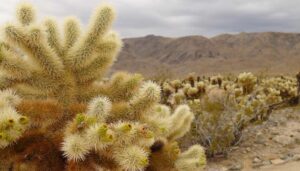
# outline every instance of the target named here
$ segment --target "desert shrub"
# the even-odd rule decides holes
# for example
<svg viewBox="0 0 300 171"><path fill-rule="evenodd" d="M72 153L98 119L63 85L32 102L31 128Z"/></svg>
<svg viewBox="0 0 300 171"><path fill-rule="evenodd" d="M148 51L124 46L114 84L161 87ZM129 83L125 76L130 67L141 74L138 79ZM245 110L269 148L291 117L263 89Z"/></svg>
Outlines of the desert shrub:
<svg viewBox="0 0 300 171"><path fill-rule="evenodd" d="M213 156L218 154L222 154L226 153L228 149L232 146L234 142L238 140L240 135L238 130L239 126L238 113L236 113L236 104L230 100L230 94L225 94L226 92L220 89L212 90L200 100L194 100L189 102L190 107L195 113L195 121L193 122L191 131L182 139L181 143L184 148L190 144L199 143L206 147L206 151L208 156Z"/></svg>

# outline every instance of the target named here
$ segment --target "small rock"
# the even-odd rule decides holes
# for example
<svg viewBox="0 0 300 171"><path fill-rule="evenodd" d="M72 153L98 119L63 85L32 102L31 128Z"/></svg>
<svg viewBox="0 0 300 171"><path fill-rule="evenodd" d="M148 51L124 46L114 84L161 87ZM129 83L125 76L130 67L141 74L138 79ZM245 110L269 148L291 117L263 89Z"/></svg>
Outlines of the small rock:
<svg viewBox="0 0 300 171"><path fill-rule="evenodd" d="M271 160L271 163L275 165L277 165L285 163L287 161L280 159L273 159L275 160Z"/></svg>
<svg viewBox="0 0 300 171"><path fill-rule="evenodd" d="M254 142L257 144L264 144L265 143L264 139L256 139Z"/></svg>
<svg viewBox="0 0 300 171"><path fill-rule="evenodd" d="M289 156L286 155L281 157L279 158L283 160L288 160Z"/></svg>
<svg viewBox="0 0 300 171"><path fill-rule="evenodd" d="M232 165L228 167L228 171L238 171L242 170L243 166L241 163L234 163L236 164L232 164Z"/></svg>
<svg viewBox="0 0 300 171"><path fill-rule="evenodd" d="M288 161L292 159L294 155L290 153L281 157L282 160Z"/></svg>
<svg viewBox="0 0 300 171"><path fill-rule="evenodd" d="M253 163L260 163L261 161L262 160L257 157L256 157L253 159Z"/></svg>
<svg viewBox="0 0 300 171"><path fill-rule="evenodd" d="M256 134L255 141L254 142L258 144L262 144L266 141L264 141L265 135L261 132L260 131Z"/></svg>
<svg viewBox="0 0 300 171"><path fill-rule="evenodd" d="M240 148L238 146L234 146L233 148L232 146L232 150L236 150Z"/></svg>
<svg viewBox="0 0 300 171"><path fill-rule="evenodd" d="M253 163L252 166L254 168L258 168L264 165L262 164L264 163Z"/></svg>
<svg viewBox="0 0 300 171"><path fill-rule="evenodd" d="M267 161L263 161L262 164L265 166L270 165L272 163L270 161L266 160Z"/></svg>
<svg viewBox="0 0 300 171"><path fill-rule="evenodd" d="M249 148L248 146L246 149L247 152L250 152L251 150L250 146Z"/></svg>
<svg viewBox="0 0 300 171"><path fill-rule="evenodd" d="M300 159L300 154L295 154L292 159L296 161L299 161Z"/></svg>
<svg viewBox="0 0 300 171"><path fill-rule="evenodd" d="M275 137L274 136L273 140L278 143L285 146L293 144L295 141L295 139L289 136L283 135L279 135Z"/></svg>
<svg viewBox="0 0 300 171"><path fill-rule="evenodd" d="M272 163L268 160L263 161L259 159L260 161L256 163L253 163L252 166L254 168L259 168L263 166L266 166L271 164Z"/></svg>

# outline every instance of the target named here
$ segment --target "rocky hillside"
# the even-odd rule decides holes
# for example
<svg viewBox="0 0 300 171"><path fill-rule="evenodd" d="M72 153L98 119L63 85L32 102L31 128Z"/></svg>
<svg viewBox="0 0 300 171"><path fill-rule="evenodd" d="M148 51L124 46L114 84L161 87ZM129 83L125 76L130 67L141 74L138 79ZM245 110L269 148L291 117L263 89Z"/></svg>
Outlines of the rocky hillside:
<svg viewBox="0 0 300 171"><path fill-rule="evenodd" d="M128 70L134 72L140 72L146 75L154 75L160 72L171 72L175 75L184 75L191 72L195 72L201 74L230 73L245 71L277 73L294 73L300 70L300 34L296 33L284 33L266 32L264 33L242 33L235 35L225 34L210 38L199 36L192 36L176 38L172 38L150 35L145 37L124 39L124 47L115 66L115 70Z"/></svg>

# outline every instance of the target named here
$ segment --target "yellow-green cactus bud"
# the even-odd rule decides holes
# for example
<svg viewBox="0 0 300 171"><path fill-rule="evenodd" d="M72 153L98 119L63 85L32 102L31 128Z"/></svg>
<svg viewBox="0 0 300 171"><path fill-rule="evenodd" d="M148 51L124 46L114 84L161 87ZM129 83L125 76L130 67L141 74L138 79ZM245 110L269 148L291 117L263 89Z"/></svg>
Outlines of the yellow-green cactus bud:
<svg viewBox="0 0 300 171"><path fill-rule="evenodd" d="M144 137L147 138L153 138L154 137L154 133L151 131L145 131L144 133Z"/></svg>
<svg viewBox="0 0 300 171"><path fill-rule="evenodd" d="M132 125L129 123L124 123L120 125L119 129L123 132L128 132L132 130Z"/></svg>
<svg viewBox="0 0 300 171"><path fill-rule="evenodd" d="M102 137L106 136L108 130L108 126L105 124L101 124L98 128L98 134L101 138Z"/></svg>
<svg viewBox="0 0 300 171"><path fill-rule="evenodd" d="M23 125L27 125L29 122L29 121L28 117L24 116L21 116L19 119L19 123Z"/></svg>
<svg viewBox="0 0 300 171"><path fill-rule="evenodd" d="M107 125L105 124L95 124L88 129L86 133L89 144L97 151L101 150L106 148L115 141L115 136L113 131L109 129Z"/></svg>
<svg viewBox="0 0 300 171"><path fill-rule="evenodd" d="M7 134L3 132L0 132L0 140L7 140Z"/></svg>
<svg viewBox="0 0 300 171"><path fill-rule="evenodd" d="M108 133L102 136L101 137L101 141L103 141L105 143L109 143L114 141L114 135L112 133Z"/></svg>
<svg viewBox="0 0 300 171"><path fill-rule="evenodd" d="M82 113L78 114L76 116L76 123L79 124L85 121L86 117L86 115Z"/></svg>
<svg viewBox="0 0 300 171"><path fill-rule="evenodd" d="M139 165L143 166L147 166L149 163L149 162L148 158L144 157L146 158L142 158L139 162Z"/></svg>
<svg viewBox="0 0 300 171"><path fill-rule="evenodd" d="M167 132L167 128L165 127L160 126L159 128L162 134L166 133Z"/></svg>
<svg viewBox="0 0 300 171"><path fill-rule="evenodd" d="M97 122L97 118L95 117L87 117L86 120L86 124L90 126L95 124Z"/></svg>

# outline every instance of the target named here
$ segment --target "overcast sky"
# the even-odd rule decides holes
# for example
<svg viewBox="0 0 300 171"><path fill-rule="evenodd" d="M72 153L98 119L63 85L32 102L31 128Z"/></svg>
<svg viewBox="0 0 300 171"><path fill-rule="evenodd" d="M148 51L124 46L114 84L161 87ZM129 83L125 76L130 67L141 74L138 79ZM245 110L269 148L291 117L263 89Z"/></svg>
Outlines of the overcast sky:
<svg viewBox="0 0 300 171"><path fill-rule="evenodd" d="M66 16L74 15L80 18L84 25L87 23L91 12L95 7L102 2L109 2L116 7L118 16L113 28L120 33L122 37L136 37L151 34L176 37L190 35L203 35L209 37L224 33L255 32L271 31L288 32L300 32L300 0L28 0L37 6L39 14L42 16L48 15L55 16L60 20ZM20 0L0 0L0 25L13 18L15 6Z"/></svg>

